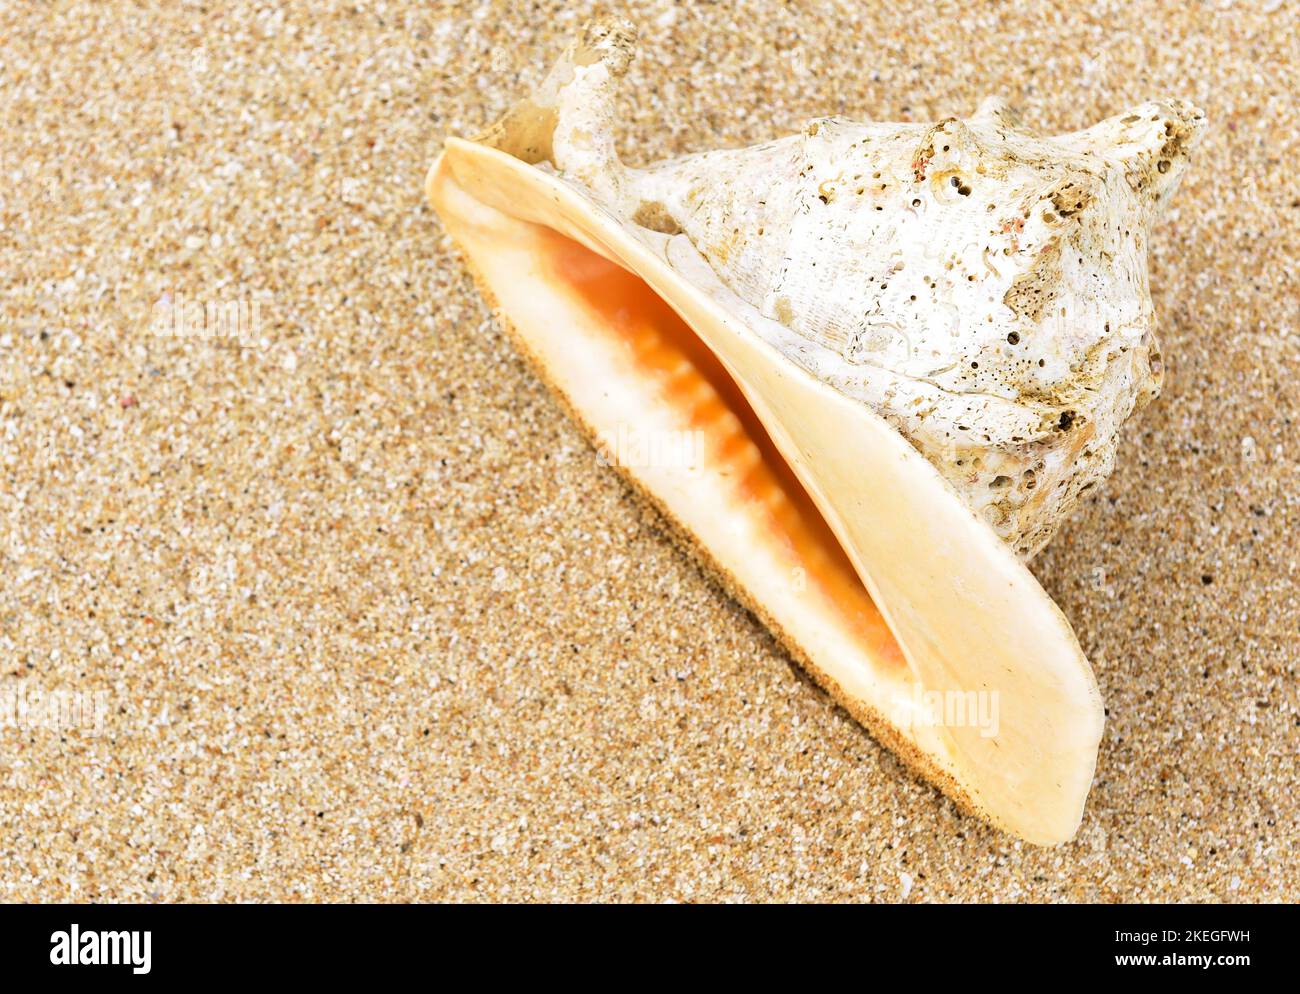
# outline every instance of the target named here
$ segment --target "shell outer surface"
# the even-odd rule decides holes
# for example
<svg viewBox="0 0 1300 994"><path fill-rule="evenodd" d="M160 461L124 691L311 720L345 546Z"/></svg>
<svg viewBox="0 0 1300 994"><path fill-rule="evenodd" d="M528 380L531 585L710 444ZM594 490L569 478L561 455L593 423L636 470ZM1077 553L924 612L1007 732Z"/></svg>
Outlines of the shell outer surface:
<svg viewBox="0 0 1300 994"><path fill-rule="evenodd" d="M1148 231L1175 191L1206 121L1200 110L1180 100L1149 101L1080 132L1039 136L998 99L986 100L968 121L948 118L933 124L860 123L836 117L811 121L799 134L747 148L686 155L637 170L623 166L614 147L618 87L635 50L629 26L591 24L533 96L479 139L558 173L619 218L642 229L685 237L726 287L765 318L754 327L790 359L882 416L907 438L1017 553L1027 560L1047 543L1082 495L1105 479L1112 468L1122 423L1159 393L1163 370L1147 276Z"/></svg>

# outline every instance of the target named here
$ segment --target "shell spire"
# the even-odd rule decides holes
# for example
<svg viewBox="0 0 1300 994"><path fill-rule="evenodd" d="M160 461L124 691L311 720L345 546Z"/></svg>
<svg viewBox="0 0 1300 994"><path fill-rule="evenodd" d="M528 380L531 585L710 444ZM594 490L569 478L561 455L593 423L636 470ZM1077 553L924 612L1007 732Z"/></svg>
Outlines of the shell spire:
<svg viewBox="0 0 1300 994"><path fill-rule="evenodd" d="M504 117L474 139L531 164L549 162L566 175L585 184L602 197L616 200L624 170L614 145L617 85L634 58L636 30L629 22L621 20L588 20L532 95L516 104Z"/></svg>

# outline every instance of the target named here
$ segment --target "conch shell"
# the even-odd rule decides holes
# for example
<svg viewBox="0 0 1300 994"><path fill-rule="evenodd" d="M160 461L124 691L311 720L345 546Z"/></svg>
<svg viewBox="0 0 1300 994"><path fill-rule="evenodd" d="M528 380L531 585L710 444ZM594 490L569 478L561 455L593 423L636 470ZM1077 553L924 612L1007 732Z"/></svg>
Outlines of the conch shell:
<svg viewBox="0 0 1300 994"><path fill-rule="evenodd" d="M473 142L451 138L428 176L427 195L497 310L584 428L605 443L626 433L701 437L699 459L617 460L624 474L653 499L730 588L848 710L958 802L1027 841L1051 845L1074 835L1091 781L1104 717L1095 678L1068 623L1023 563L1046 543L1082 493L1109 474L1123 419L1158 392L1162 373L1146 271L1146 233L1175 188L1204 119L1199 110L1179 101L1146 103L1084 131L1049 138L1029 132L1002 103L987 100L971 119L922 124L861 124L834 117L812 122L799 134L750 148L689 155L638 169L623 166L614 147L615 91L633 55L633 33L623 24L589 23L536 92Z"/></svg>

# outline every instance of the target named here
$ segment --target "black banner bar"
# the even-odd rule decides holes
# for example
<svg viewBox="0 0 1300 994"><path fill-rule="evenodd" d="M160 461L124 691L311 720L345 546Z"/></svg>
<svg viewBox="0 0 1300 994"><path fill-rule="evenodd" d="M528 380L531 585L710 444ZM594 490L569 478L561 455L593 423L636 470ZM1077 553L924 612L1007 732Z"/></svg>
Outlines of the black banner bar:
<svg viewBox="0 0 1300 994"><path fill-rule="evenodd" d="M847 966L866 979L901 974L948 982L1015 975L1083 979L1104 976L1159 977L1180 983L1199 975L1220 983L1290 966L1294 908L1274 906L873 906L758 908L343 906L98 906L0 906L0 949L8 980L116 982L276 980L331 983L403 975L433 980L474 963L486 979L515 974L534 980L603 976L606 981L676 976L689 964L690 979L770 979L771 971L816 963Z"/></svg>

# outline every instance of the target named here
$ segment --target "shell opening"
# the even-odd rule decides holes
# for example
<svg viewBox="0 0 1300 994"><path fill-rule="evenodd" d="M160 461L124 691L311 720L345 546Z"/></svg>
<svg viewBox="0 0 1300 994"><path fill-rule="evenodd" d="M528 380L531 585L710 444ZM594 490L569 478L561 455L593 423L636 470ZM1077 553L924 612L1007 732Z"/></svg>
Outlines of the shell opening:
<svg viewBox="0 0 1300 994"><path fill-rule="evenodd" d="M588 316L584 334L606 338L602 346L622 359L617 383L638 385L654 408L632 425L622 421L592 426L604 454L618 465L655 458L678 464L667 468L699 477L698 484L726 503L734 532L747 534L751 552L761 553L750 565L762 563L773 587L785 586L787 597L815 600L869 665L899 680L909 679L901 649L830 527L729 373L685 321L639 277L549 228L535 233L544 271ZM696 465L682 466L681 450L688 450L697 457ZM580 410L591 410L589 401L574 397L573 402ZM674 451L674 440L690 440Z"/></svg>

